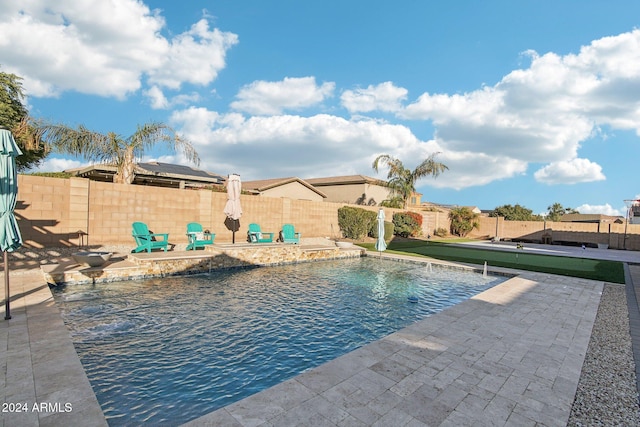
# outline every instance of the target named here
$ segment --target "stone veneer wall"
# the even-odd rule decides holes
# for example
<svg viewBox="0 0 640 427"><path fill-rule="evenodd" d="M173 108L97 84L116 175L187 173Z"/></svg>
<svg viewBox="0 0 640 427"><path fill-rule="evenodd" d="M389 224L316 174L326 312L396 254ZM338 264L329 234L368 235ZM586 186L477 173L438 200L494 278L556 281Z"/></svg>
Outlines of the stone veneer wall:
<svg viewBox="0 0 640 427"><path fill-rule="evenodd" d="M46 265L42 267L45 278L50 284L77 283L97 283L121 280L205 273L215 270L234 268L265 266L334 259L354 258L363 256L364 250L359 248L349 249L330 248L304 249L296 245L263 245L246 248L227 248L207 247L206 251L176 253L175 258L168 258L145 253L138 255L129 255L128 260L135 265L127 267L110 267L108 263L103 267L83 267L73 264Z"/></svg>

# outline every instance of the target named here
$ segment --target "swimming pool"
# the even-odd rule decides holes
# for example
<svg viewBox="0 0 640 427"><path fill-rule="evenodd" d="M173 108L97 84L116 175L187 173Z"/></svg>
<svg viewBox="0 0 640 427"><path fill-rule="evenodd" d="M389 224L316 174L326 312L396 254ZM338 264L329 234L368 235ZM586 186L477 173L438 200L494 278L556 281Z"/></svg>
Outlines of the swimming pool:
<svg viewBox="0 0 640 427"><path fill-rule="evenodd" d="M219 272L206 275L59 287L52 290L81 360L110 425L178 425L265 389L391 333L506 280L503 276L483 278L481 274L414 263L403 263L374 258L363 258Z"/></svg>

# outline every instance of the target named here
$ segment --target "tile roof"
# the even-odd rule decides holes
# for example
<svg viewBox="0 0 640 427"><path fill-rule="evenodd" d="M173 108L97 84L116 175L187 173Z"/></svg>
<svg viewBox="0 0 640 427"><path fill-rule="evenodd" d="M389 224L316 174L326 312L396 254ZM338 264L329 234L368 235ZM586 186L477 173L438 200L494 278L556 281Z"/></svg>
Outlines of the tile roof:
<svg viewBox="0 0 640 427"><path fill-rule="evenodd" d="M598 214L563 214L560 220L562 222L612 222L621 221L624 219L623 217Z"/></svg>
<svg viewBox="0 0 640 427"><path fill-rule="evenodd" d="M135 174L136 176L136 181L143 180L151 180L159 182L173 182L184 181L199 185L204 184L222 184L227 179L223 176L208 172L203 170L188 166L163 163L159 162L142 162L136 164ZM89 166L65 170L76 176L104 180L110 180L116 171L116 166L112 164L95 164Z"/></svg>
<svg viewBox="0 0 640 427"><path fill-rule="evenodd" d="M384 182L384 181L374 178L362 175L348 175L344 176L339 176L319 178L315 178L305 179L305 181L315 186L331 185L352 184L366 183L373 184L379 184Z"/></svg>
<svg viewBox="0 0 640 427"><path fill-rule="evenodd" d="M324 198L328 197L324 193L308 183L308 182L297 177L286 177L284 178L276 178L260 180L246 181L242 182L242 188L248 190L254 190L259 192L294 182L298 182L302 185L308 188L312 191L318 194Z"/></svg>

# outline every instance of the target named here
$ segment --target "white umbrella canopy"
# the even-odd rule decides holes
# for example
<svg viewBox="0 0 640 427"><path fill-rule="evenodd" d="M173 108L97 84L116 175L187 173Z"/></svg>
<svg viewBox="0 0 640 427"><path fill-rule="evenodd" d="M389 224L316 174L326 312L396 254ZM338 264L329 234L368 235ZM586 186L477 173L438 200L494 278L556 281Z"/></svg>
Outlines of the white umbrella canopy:
<svg viewBox="0 0 640 427"><path fill-rule="evenodd" d="M237 221L242 217L242 210L240 202L241 184L240 176L236 174L232 174L228 176L227 185L227 193L228 199L224 209L224 213L229 219L233 220L233 235L232 240L235 244L235 232L237 229Z"/></svg>
<svg viewBox="0 0 640 427"><path fill-rule="evenodd" d="M17 173L15 165L15 158L23 153L16 144L12 134L9 130L0 127L0 248L3 252L4 260L5 292L5 320L10 319L10 299L9 278L8 253L13 251L22 245L22 238L15 218L14 211L16 205L18 188L17 181Z"/></svg>
<svg viewBox="0 0 640 427"><path fill-rule="evenodd" d="M384 226L385 216L384 210L380 207L377 218L378 222L378 237L375 245L376 249L380 252L385 251L387 247L386 243L384 239L385 230Z"/></svg>

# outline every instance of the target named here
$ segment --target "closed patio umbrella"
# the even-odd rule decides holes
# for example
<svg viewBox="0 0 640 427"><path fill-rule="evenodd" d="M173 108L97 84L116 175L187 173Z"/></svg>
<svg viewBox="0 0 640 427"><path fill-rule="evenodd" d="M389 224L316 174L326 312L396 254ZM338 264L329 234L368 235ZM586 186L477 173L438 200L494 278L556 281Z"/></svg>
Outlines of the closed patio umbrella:
<svg viewBox="0 0 640 427"><path fill-rule="evenodd" d="M241 184L240 176L237 174L232 174L228 176L227 185L227 193L228 199L224 209L224 213L229 219L233 220L232 231L232 243L235 243L235 233L238 228L238 221L242 215L242 210L240 202Z"/></svg>
<svg viewBox="0 0 640 427"><path fill-rule="evenodd" d="M386 250L387 246L384 239L385 229L384 225L385 217L384 209L380 208L377 218L378 222L378 237L375 246L377 251L381 252Z"/></svg>
<svg viewBox="0 0 640 427"><path fill-rule="evenodd" d="M5 320L11 319L10 310L10 297L9 276L8 253L13 251L22 245L22 238L14 215L14 211L16 204L18 187L17 184L17 173L15 165L15 157L22 154L13 137L10 131L3 127L0 127L0 248L3 252L4 260L5 292Z"/></svg>

